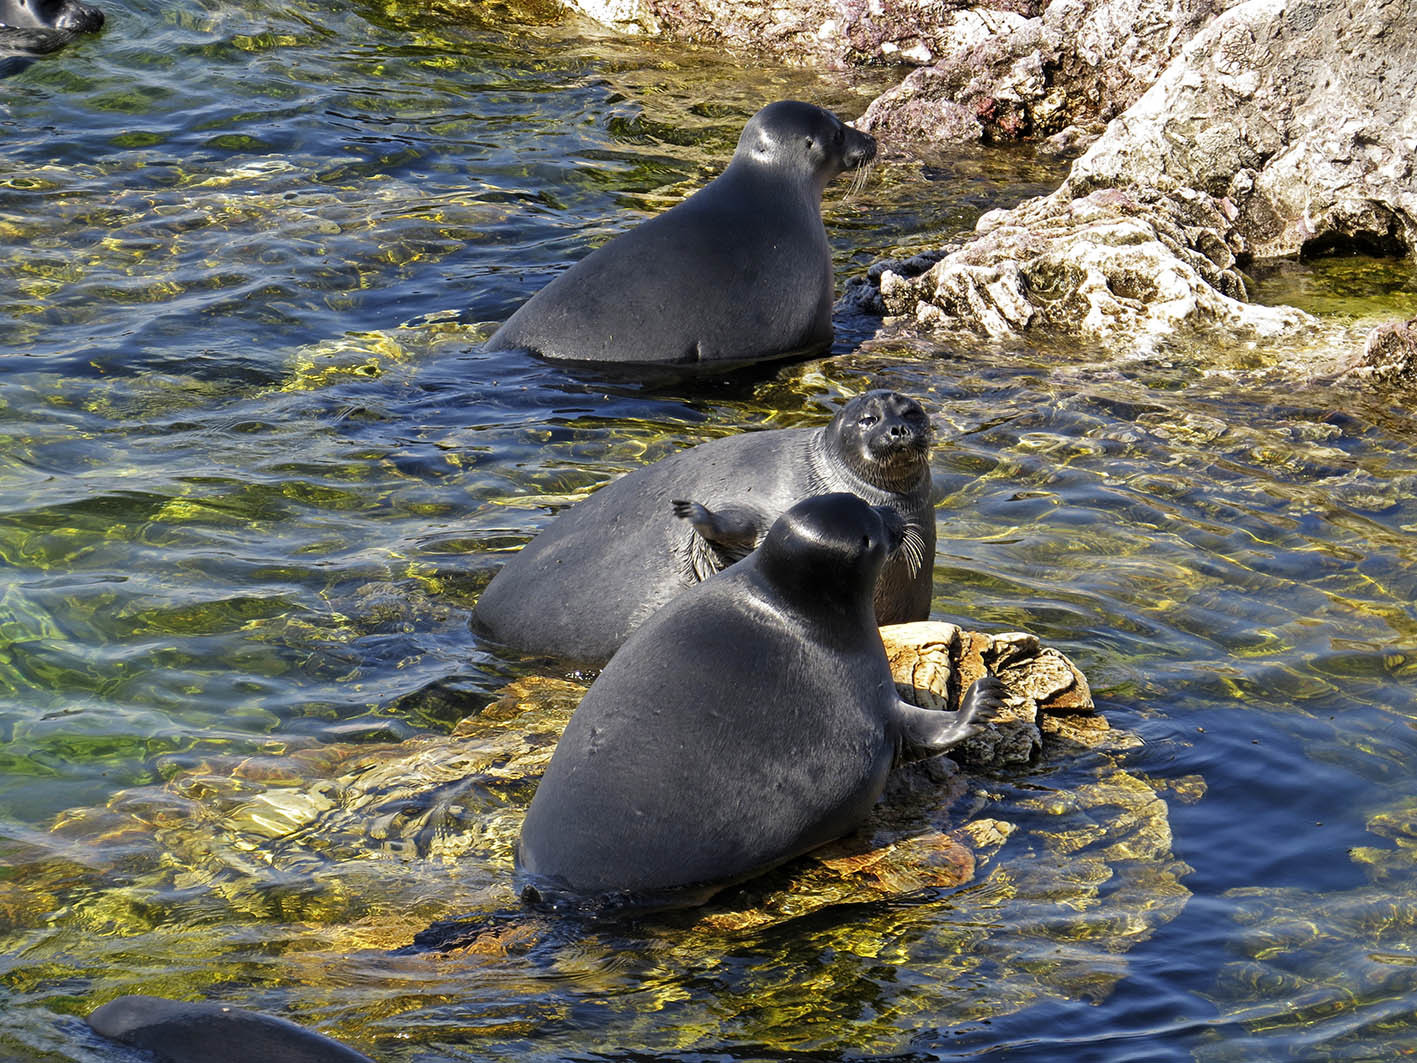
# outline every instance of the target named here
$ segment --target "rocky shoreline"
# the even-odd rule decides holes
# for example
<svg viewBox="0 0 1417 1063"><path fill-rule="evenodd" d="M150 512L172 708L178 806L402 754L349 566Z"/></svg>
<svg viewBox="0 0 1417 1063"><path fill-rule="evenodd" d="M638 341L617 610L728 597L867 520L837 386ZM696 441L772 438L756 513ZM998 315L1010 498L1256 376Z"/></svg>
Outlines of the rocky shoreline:
<svg viewBox="0 0 1417 1063"><path fill-rule="evenodd" d="M1058 335L1141 354L1177 335L1218 335L1255 344L1308 342L1311 373L1388 384L1417 379L1412 328L1396 321L1377 326L1353 349L1350 330L1328 329L1302 310L1251 303L1242 272L1252 260L1353 251L1417 259L1417 34L1417 0L1243 0L1188 0L1176 5L1150 0L1015 0L943 5L914 0L813 0L788 6L760 0L568 0L580 12L621 31L665 34L774 55L789 62L833 66L895 64L903 80L872 102L856 125L897 144L1034 139L1065 155L1086 148L1055 192L981 218L972 236L907 262L884 262L851 283L847 298L895 327L1006 340Z"/></svg>

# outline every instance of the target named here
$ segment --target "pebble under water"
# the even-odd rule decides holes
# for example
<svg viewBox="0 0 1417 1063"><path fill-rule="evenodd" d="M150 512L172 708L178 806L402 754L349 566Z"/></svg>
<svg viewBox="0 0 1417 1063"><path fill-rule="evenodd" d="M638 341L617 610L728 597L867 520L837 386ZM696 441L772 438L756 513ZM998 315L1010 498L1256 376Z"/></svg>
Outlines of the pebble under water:
<svg viewBox="0 0 1417 1063"><path fill-rule="evenodd" d="M833 357L689 385L642 384L479 349L479 341L561 267L715 175L749 116L772 98L799 97L857 116L889 74L807 72L682 44L618 38L539 3L179 4L110 0L106 28L0 81L0 1058L81 1063L129 1058L83 1025L89 1009L126 992L202 998L284 1014L385 1060L779 1060L798 1052L819 1059L1199 1060L1390 1059L1417 1051L1417 782L1417 448L1409 398L1303 381L1257 352L1196 343L1133 362L1071 344L1008 347L876 333L879 322L841 314ZM939 531L933 616L986 632L1031 631L1081 665L1113 730L1099 746L1052 746L1036 764L987 774L916 771L888 794L888 828L929 853L848 882L807 860L727 894L703 911L623 926L510 931L448 956L402 950L430 922L509 908L511 846L538 775L582 687L576 678L478 641L467 622L481 586L553 513L613 477L686 446L745 429L821 424L842 399L873 386L917 395L935 420ZM969 229L982 211L1052 189L1065 167L1013 148L911 152L895 147L855 193L839 181L825 203L840 285L881 257L924 249ZM1412 314L1411 268L1348 258L1256 269L1256 297L1295 301L1340 327Z"/></svg>

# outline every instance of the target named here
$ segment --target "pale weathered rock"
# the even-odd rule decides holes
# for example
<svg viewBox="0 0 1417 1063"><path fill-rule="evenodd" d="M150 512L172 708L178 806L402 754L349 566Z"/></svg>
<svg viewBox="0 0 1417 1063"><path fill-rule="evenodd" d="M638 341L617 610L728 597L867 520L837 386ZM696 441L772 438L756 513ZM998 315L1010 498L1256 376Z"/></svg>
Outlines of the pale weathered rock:
<svg viewBox="0 0 1417 1063"><path fill-rule="evenodd" d="M1229 339L1273 341L1308 333L1317 322L1297 309L1250 304L1238 268L1251 258L1343 247L1412 254L1417 245L1417 81L1417 0L1354 7L1337 1L1246 0L1203 28L1153 86L1077 160L1067 181L1054 193L980 219L974 237L916 276L887 267L878 272L879 303L889 316L921 327L1007 338L1039 333L1083 337L1104 346L1146 352L1177 332L1222 334ZM1406 374L1400 331L1389 330L1370 343L1369 378L1400 378ZM850 297L866 309L873 299L858 287Z"/></svg>
<svg viewBox="0 0 1417 1063"><path fill-rule="evenodd" d="M881 633L899 692L904 699L926 708L955 711L969 685L989 671L1001 678L1008 696L1005 711L985 731L966 742L957 753L960 760L977 768L1031 762L1043 748L1043 733L1048 717L1058 713L1091 714L1094 706L1086 678L1067 657L1052 647L1043 647L1034 635L1018 632L989 635L964 631L955 625L937 620L883 627ZM1104 739L1107 726L1099 715L1100 727L1072 727L1068 732L1069 740L1094 746Z"/></svg>
<svg viewBox="0 0 1417 1063"><path fill-rule="evenodd" d="M1274 257L1336 245L1413 254L1417 239L1417 0L1354 4L1341 0L1247 0L1218 17L1188 44L1179 60L1075 164L1067 186L1075 197L1096 188L1138 183L1165 189L1187 186L1223 201L1244 251L1256 257Z"/></svg>
<svg viewBox="0 0 1417 1063"><path fill-rule="evenodd" d="M1290 333L1313 321L1298 309L1247 304L1245 285L1229 242L1226 217L1210 197L1181 188L1169 194L1146 188L1105 188L1076 199L1069 198L1065 190L981 218L974 239L913 278L885 269L879 276L880 301L887 314L933 330L963 331L1004 338L1035 331L1081 335L1142 350L1182 329L1220 329L1232 336L1270 338Z"/></svg>

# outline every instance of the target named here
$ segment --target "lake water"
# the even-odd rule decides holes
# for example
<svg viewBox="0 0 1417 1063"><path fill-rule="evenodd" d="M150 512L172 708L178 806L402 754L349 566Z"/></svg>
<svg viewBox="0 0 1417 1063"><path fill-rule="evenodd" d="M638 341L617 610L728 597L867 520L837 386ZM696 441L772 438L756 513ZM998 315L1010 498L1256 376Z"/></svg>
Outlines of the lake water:
<svg viewBox="0 0 1417 1063"><path fill-rule="evenodd" d="M1417 1052L1417 456L1410 394L1364 394L1267 371L1264 353L1199 345L1132 362L1084 349L871 339L877 323L843 314L833 357L690 387L640 387L477 347L522 300L587 249L699 186L725 164L744 120L767 100L796 96L856 116L884 81L777 67L685 45L617 39L538 4L113 3L105 31L0 81L0 1052L0 1059L87 1061L125 1059L80 1022L94 1005L126 991L204 997L289 1015L389 1061L859 1058L1059 1060L1386 1060ZM505 907L511 840L535 781L524 758L548 751L569 704L481 712L510 682L555 671L480 643L467 629L470 606L501 561L579 493L685 446L747 428L820 424L842 398L875 385L919 396L936 422L940 536L933 615L985 631L1031 630L1081 664L1117 737L1099 749L1053 749L1038 764L900 797L907 822L947 828L982 822L973 882L788 910L756 930L719 916L762 899L736 890L701 922L542 932L529 942L443 956L397 951L430 921ZM1051 189L1064 171L1024 149L887 154L862 193L829 190L826 212L841 282L884 255L926 247L969 228L981 211ZM1417 280L1410 267L1345 258L1257 270L1256 294L1349 319L1412 316ZM475 744L476 771L446 767ZM472 740L448 738L471 715Z"/></svg>

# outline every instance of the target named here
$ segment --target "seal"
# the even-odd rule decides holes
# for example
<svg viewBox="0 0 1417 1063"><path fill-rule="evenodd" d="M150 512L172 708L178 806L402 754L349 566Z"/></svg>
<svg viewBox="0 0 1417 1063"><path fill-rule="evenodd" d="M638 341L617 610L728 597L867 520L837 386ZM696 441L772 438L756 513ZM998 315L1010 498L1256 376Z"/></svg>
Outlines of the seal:
<svg viewBox="0 0 1417 1063"><path fill-rule="evenodd" d="M774 523L762 545L744 560L686 592L645 622L596 679L573 714L530 804L516 852L524 902L564 909L644 909L689 906L849 832L863 821L882 792L893 762L944 753L976 732L1002 706L1002 683L990 675L973 683L958 712L921 709L899 700L872 610L872 590L887 555L905 531L893 507L872 507L853 494L833 493L802 500Z"/></svg>
<svg viewBox="0 0 1417 1063"><path fill-rule="evenodd" d="M521 652L589 664L604 663L647 616L683 591L741 558L761 540L774 520L803 498L836 491L850 491L872 504L894 507L910 530L902 548L887 561L875 591L876 617L882 625L929 618L936 536L929 458L932 427L920 403L899 393L877 389L850 399L824 427L742 433L696 446L621 477L559 515L500 570L480 596L473 613L473 628L493 640Z"/></svg>
<svg viewBox="0 0 1417 1063"><path fill-rule="evenodd" d="M15 29L32 29L65 30L75 33L94 31L102 27L105 20L103 12L77 0L0 0L0 27Z"/></svg>
<svg viewBox="0 0 1417 1063"><path fill-rule="evenodd" d="M203 1002L185 1002L144 995L122 996L90 1013L87 1023L99 1035L152 1052L160 1063L247 1063L258 1060L264 1063L374 1063L369 1057L287 1020L238 1008Z"/></svg>
<svg viewBox="0 0 1417 1063"><path fill-rule="evenodd" d="M103 12L78 0L0 0L0 76L17 73L39 56L58 50L81 33L97 31L106 21Z"/></svg>
<svg viewBox="0 0 1417 1063"><path fill-rule="evenodd" d="M820 211L823 189L838 174L865 166L876 154L874 138L850 128L825 109L797 101L780 101L764 107L746 124L729 165L717 178L678 205L609 241L552 281L513 314L489 339L486 349L523 348L553 360L731 366L765 360L811 356L828 349L833 339L834 268Z"/></svg>

